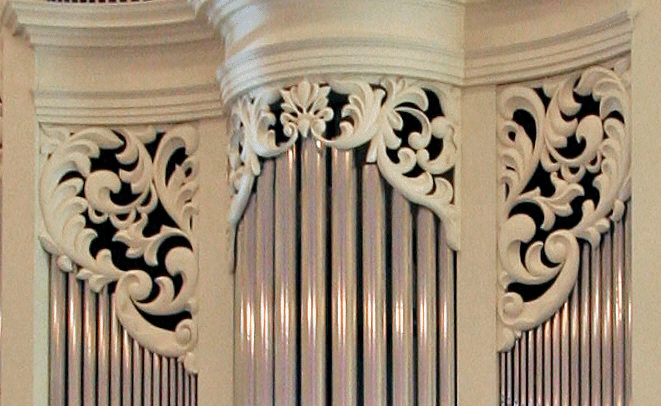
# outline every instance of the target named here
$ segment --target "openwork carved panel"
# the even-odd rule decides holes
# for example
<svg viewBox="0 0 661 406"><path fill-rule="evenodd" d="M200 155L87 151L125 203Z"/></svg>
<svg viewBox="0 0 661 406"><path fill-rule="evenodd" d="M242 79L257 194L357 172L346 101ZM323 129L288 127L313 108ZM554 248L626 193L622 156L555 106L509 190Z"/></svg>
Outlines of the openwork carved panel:
<svg viewBox="0 0 661 406"><path fill-rule="evenodd" d="M504 87L498 94L499 181L503 191L500 201L499 216L498 253L500 266L499 283L502 290L498 305L500 324L500 350L509 350L523 331L536 327L551 317L566 300L576 282L581 256L579 240L598 247L602 235L622 216L631 192L630 167L631 144L630 123L630 92L628 60L622 60L612 68L596 66L571 74L543 81L538 87L515 85Z"/></svg>
<svg viewBox="0 0 661 406"><path fill-rule="evenodd" d="M427 207L440 217L446 227L449 246L457 250L459 246L459 216L454 200L453 172L459 145L458 89L435 83L421 83L401 78L387 77L377 81L351 79L312 83L306 80L290 87L267 90L240 98L233 107L231 115L230 180L233 196L230 217L231 226L235 229L246 206L256 178L261 173L261 160L278 156L295 144L299 137L315 139L320 146L352 149L368 143L366 162L377 164L382 176L411 202Z"/></svg>
<svg viewBox="0 0 661 406"><path fill-rule="evenodd" d="M43 247L56 258L56 264L63 272L75 272L78 279L88 281L88 285L97 292L107 286L115 295L117 317L131 336L142 345L155 353L169 357L180 357L189 371L195 371L193 351L197 340L195 288L198 274L197 244L193 231L193 225L197 210L196 202L198 161L195 155L198 145L197 129L189 125L179 125L160 130L152 127L138 128L118 128L92 127L75 130L64 127L43 127L42 153L47 156L40 178L40 201L45 231L40 237Z"/></svg>

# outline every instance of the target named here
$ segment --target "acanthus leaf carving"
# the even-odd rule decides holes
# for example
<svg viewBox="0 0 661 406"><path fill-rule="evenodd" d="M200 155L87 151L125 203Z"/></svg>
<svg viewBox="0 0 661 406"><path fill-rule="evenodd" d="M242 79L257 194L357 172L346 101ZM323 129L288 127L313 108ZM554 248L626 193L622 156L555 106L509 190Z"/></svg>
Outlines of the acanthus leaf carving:
<svg viewBox="0 0 661 406"><path fill-rule="evenodd" d="M397 190L412 202L429 208L444 221L449 247L459 249L459 216L454 200L454 189L452 175L459 146L458 89L434 83L425 83L399 78L387 77L377 81L346 79L314 83L304 80L290 87L243 96L233 106L230 122L232 136L229 147L230 179L232 194L230 221L232 237L246 207L255 179L261 172L260 160L277 156L291 147L300 138L313 137L320 145L342 149L352 149L368 143L367 163L376 163L383 177ZM282 125L282 135L278 137L273 127L277 119ZM344 102L340 105L331 106L330 100L332 95ZM440 143L439 151L430 152L431 142ZM435 99L435 110L430 110L430 96ZM281 111L277 118L271 106L279 107ZM331 132L328 125L338 125ZM414 124L405 127L405 122ZM329 138L329 133L338 135Z"/></svg>
<svg viewBox="0 0 661 406"><path fill-rule="evenodd" d="M182 359L187 370L195 372L194 352L197 340L195 287L197 282L198 264L192 221L197 213L195 198L197 187L197 157L198 137L196 129L189 125L177 125L160 132L152 127L125 129L91 127L76 131L60 126L43 126L42 152L48 157L42 168L40 183L40 201L45 231L39 238L45 250L56 257L56 264L62 271L75 272L78 279L88 280L90 288L98 292L107 286L114 290L117 317L127 332L143 346L160 355ZM158 322L160 317L171 321ZM155 145L155 153L148 151ZM118 249L116 243L125 248Z"/></svg>
<svg viewBox="0 0 661 406"><path fill-rule="evenodd" d="M499 181L504 191L500 204L498 246L500 270L499 283L502 290L499 300L499 344L502 351L509 350L523 331L536 327L553 315L567 299L576 282L580 261L579 239L596 247L602 236L624 213L624 204L630 197L630 86L622 63L615 70L599 66L586 69L582 72L548 80L538 89L516 85L504 87L498 95ZM527 289L542 289L541 293L525 295Z"/></svg>

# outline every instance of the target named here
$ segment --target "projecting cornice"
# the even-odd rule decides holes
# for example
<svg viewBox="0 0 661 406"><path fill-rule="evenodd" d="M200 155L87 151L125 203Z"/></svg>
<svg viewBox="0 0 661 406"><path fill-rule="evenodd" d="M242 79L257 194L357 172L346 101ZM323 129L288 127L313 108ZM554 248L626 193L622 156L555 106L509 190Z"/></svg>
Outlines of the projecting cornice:
<svg viewBox="0 0 661 406"><path fill-rule="evenodd" d="M536 79L570 71L612 59L630 51L635 11L627 6L613 7L603 2L581 0L569 3L542 1L533 2L517 0L512 0L505 2L484 2L467 6L466 14L466 36L464 85L499 84Z"/></svg>
<svg viewBox="0 0 661 406"><path fill-rule="evenodd" d="M357 74L381 76L394 75L455 84L461 82L464 69L464 37L463 33L464 7L460 2L443 0L435 1L369 1L365 0L300 2L291 0L237 1L190 0L197 10L206 14L225 41L226 51L225 60L218 73L223 99L227 101L247 90L271 83L280 84L303 78L313 79L345 74Z"/></svg>
<svg viewBox="0 0 661 406"><path fill-rule="evenodd" d="M3 21L16 33L24 33L29 35L31 43L36 46L79 47L139 47L147 45L159 45L209 40L215 36L213 30L205 24L199 22L188 5L182 1L150 1L125 4L107 3L90 4L82 3L65 3L30 0L12 0L4 4Z"/></svg>
<svg viewBox="0 0 661 406"><path fill-rule="evenodd" d="M291 0L189 0L198 13L205 14L225 41L226 55L218 73L223 99L227 101L244 92L267 84L280 85L293 83L303 78L317 79L346 74L355 74L379 76L392 75L442 82L462 86L504 83L538 78L604 61L629 51L633 26L632 10L626 5L614 6L586 0L563 4L547 1L454 1L450 0L372 1L367 0L299 2Z"/></svg>
<svg viewBox="0 0 661 406"><path fill-rule="evenodd" d="M28 39L35 51L35 67L39 80L35 83L34 100L38 122L46 123L95 125L167 123L188 121L221 115L222 111L215 74L223 53L219 37L207 23L197 17L189 5L184 0L169 0L126 3L67 3L25 0L12 0L5 3L2 20L16 35L23 35Z"/></svg>

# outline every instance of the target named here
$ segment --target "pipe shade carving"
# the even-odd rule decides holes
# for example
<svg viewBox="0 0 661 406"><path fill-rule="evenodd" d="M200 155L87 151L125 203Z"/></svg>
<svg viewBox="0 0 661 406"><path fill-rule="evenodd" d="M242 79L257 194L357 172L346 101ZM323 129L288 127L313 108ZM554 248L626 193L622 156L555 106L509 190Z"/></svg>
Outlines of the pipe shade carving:
<svg viewBox="0 0 661 406"><path fill-rule="evenodd" d="M447 231L448 245L455 250L459 248L459 220L457 207L454 201L453 172L459 146L458 106L459 92L457 88L435 83L420 83L406 79L387 77L375 82L357 79L335 80L311 83L305 79L294 86L277 89L265 90L241 97L233 106L230 120L232 138L229 145L230 181L233 196L230 215L230 222L233 235L248 202L256 178L261 172L261 159L273 158L287 151L300 138L313 138L320 147L327 146L345 150L369 144L366 159L367 163L376 163L383 177L410 201L431 209L443 222Z"/></svg>
<svg viewBox="0 0 661 406"><path fill-rule="evenodd" d="M197 339L195 287L198 275L197 243L193 231L193 223L198 210L196 201L198 162L195 155L198 145L198 133L192 125L177 125L161 131L153 127L116 129L103 127L92 127L76 130L63 127L43 126L42 153L47 156L40 179L40 202L45 231L40 237L41 244L56 260L57 267L65 272L74 272L78 279L87 280L90 288L98 292L108 285L114 290L116 314L122 325L137 342L157 354L169 357L180 357L188 370L195 371L194 351Z"/></svg>
<svg viewBox="0 0 661 406"><path fill-rule="evenodd" d="M503 87L498 96L499 182L503 189L499 218L498 251L500 265L499 282L501 290L498 306L500 324L499 346L503 351L511 348L521 332L536 327L553 315L566 300L576 282L580 261L580 239L594 247L599 244L602 234L610 229L612 222L620 219L631 193L630 166L631 143L630 122L630 88L627 59L615 64L614 70L599 66L544 81L540 87L515 85Z"/></svg>

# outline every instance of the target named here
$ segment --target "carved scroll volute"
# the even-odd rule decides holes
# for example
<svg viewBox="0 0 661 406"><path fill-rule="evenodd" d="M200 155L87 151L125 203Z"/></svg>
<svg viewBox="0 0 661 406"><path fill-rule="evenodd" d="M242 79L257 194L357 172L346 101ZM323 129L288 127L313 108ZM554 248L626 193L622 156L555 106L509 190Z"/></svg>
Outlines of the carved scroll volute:
<svg viewBox="0 0 661 406"><path fill-rule="evenodd" d="M323 146L342 149L352 149L369 143L366 164L376 163L383 177L397 190L412 202L429 208L442 220L447 232L449 247L459 249L459 216L454 200L453 170L457 157L459 145L458 89L436 83L421 83L404 79L387 77L377 82L355 79L334 80L314 83L304 80L290 87L262 91L251 96L243 96L233 106L231 116L231 139L228 153L230 162L230 181L233 197L230 216L231 227L235 229L246 206L255 179L261 172L260 160L274 157L286 151L300 138L313 138ZM276 122L281 126L281 133L275 134ZM335 96L332 104L329 97L331 93ZM338 128L329 128L335 122ZM405 134L406 128L415 128Z"/></svg>
<svg viewBox="0 0 661 406"><path fill-rule="evenodd" d="M179 125L159 131L152 127L125 129L93 127L76 130L63 127L43 126L42 152L47 158L42 170L40 182L40 203L45 229L40 238L43 247L56 258L57 265L63 272L75 272L78 279L87 280L91 289L99 291L108 285L116 298L116 312L122 325L135 340L154 353L169 357L180 357L189 371L196 371L194 352L197 340L195 289L198 275L197 245L192 227L198 210L196 201L198 161L195 155L198 145L197 129L189 125Z"/></svg>
<svg viewBox="0 0 661 406"><path fill-rule="evenodd" d="M500 267L499 282L501 290L498 306L500 325L500 350L508 350L523 331L536 327L553 315L567 299L576 282L580 260L579 240L597 246L602 234L610 229L610 222L620 220L631 191L630 168L631 141L628 61L624 60L611 69L603 67L592 67L581 72L546 81L538 88L517 85L504 87L498 94L499 181L503 188L499 214L498 252Z"/></svg>

